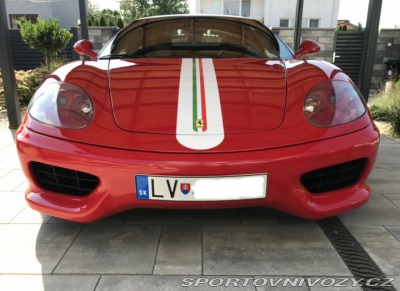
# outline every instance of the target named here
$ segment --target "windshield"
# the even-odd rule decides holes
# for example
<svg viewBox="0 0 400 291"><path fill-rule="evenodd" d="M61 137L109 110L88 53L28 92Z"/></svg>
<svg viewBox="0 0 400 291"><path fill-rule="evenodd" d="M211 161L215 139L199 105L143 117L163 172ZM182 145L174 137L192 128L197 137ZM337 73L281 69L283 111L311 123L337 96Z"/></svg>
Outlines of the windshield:
<svg viewBox="0 0 400 291"><path fill-rule="evenodd" d="M148 22L144 21L142 25L136 25L130 26L120 32L117 36L102 53L102 57L115 56L153 58L190 58L194 57L203 58L211 57L232 58L247 58L251 57L260 58L276 58L280 57L279 49L280 45L272 32L266 28L254 21L257 25L251 25L252 20L241 21L234 18L230 19L228 18L206 17L202 18L198 17L186 17L182 18L164 19Z"/></svg>

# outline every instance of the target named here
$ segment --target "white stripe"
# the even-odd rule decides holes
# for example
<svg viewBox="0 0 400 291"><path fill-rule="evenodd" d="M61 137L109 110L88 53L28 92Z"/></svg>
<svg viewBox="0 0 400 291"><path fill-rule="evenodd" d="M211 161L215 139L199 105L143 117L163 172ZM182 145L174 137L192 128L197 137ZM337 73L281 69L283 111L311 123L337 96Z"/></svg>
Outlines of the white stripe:
<svg viewBox="0 0 400 291"><path fill-rule="evenodd" d="M196 76L197 100L197 118L195 119L202 119L202 108L201 96L201 92L200 73L200 60L198 59L196 59ZM201 128L200 131L202 131Z"/></svg>
<svg viewBox="0 0 400 291"><path fill-rule="evenodd" d="M197 133L193 129L193 114L192 110L193 104L193 59L182 59L178 104L177 123L176 138L180 144L188 148L202 150L213 148L219 145L224 140L224 132L221 105L217 81L212 59L203 59L203 71L205 91L205 98L207 118L207 131L203 133L200 129ZM200 82L197 82L198 93L197 100L201 103ZM200 74L198 71L197 75L199 80ZM201 104L198 109L201 113Z"/></svg>

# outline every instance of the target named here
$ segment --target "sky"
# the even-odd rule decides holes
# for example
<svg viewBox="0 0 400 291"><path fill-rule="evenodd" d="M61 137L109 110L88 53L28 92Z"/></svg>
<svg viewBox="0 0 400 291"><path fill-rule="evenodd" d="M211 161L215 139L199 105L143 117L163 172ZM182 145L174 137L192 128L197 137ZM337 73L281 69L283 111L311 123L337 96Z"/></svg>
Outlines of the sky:
<svg viewBox="0 0 400 291"><path fill-rule="evenodd" d="M368 8L369 0L340 0L339 19L345 20L350 20L351 23L358 24L358 22L361 22L362 26L365 27ZM399 15L400 11L400 0L383 0L382 10L381 15L380 24L380 28L395 28L395 26L400 29L400 19ZM90 0L91 2L99 5L100 9L108 8L114 10L119 10L119 0ZM193 8L194 0L188 0L189 8Z"/></svg>
<svg viewBox="0 0 400 291"><path fill-rule="evenodd" d="M369 0L340 0L339 19L343 20L347 19L352 23L357 24L361 21L362 26L365 27L368 9ZM383 0L381 15L380 20L380 28L395 28L395 26L400 29L400 19L399 15L400 11L400 0Z"/></svg>

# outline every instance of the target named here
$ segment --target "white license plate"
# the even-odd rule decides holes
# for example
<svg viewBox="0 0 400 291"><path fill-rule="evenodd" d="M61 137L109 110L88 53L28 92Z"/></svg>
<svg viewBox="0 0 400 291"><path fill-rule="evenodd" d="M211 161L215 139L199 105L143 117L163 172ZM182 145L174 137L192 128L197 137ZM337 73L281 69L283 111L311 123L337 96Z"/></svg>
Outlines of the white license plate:
<svg viewBox="0 0 400 291"><path fill-rule="evenodd" d="M136 184L137 199L165 200L182 201L220 201L233 200L256 199L265 198L266 196L268 175L264 174L258 175L232 176L210 177L172 177L158 176L136 175L135 179Z"/></svg>

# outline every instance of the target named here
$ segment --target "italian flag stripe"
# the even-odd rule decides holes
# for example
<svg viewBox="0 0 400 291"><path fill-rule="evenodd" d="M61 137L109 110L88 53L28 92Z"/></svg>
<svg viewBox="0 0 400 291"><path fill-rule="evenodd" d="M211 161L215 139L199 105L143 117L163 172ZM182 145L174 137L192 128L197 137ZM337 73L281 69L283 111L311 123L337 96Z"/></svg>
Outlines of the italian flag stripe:
<svg viewBox="0 0 400 291"><path fill-rule="evenodd" d="M179 143L188 148L201 150L215 147L223 141L224 137L224 132L222 114L218 85L213 60L208 59L182 59L178 101L177 126L176 136Z"/></svg>
<svg viewBox="0 0 400 291"><path fill-rule="evenodd" d="M200 58L199 65L200 63L200 79L201 97L201 114L203 122L203 126L202 130L204 133L207 129L207 124L206 105L205 92L204 77L203 62Z"/></svg>
<svg viewBox="0 0 400 291"><path fill-rule="evenodd" d="M203 59L193 59L193 130L196 132L201 131L205 132L207 130L206 109L206 104L205 89L204 80ZM200 119L203 123L202 127L198 127L197 123Z"/></svg>
<svg viewBox="0 0 400 291"><path fill-rule="evenodd" d="M198 88L197 83L197 60L195 59L193 59L193 101L193 129L196 133L198 130L196 124L198 117L198 111L197 101L198 103L197 96L197 92Z"/></svg>

